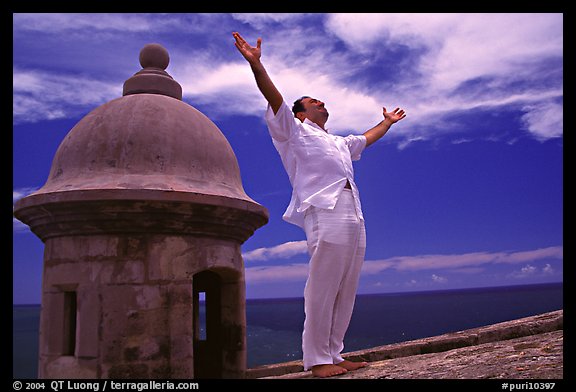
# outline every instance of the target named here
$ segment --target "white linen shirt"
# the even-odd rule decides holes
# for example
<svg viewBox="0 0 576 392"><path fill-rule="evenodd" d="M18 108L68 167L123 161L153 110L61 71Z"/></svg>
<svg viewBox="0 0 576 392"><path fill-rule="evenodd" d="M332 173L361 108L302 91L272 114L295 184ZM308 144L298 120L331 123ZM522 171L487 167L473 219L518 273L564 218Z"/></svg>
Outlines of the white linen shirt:
<svg viewBox="0 0 576 392"><path fill-rule="evenodd" d="M314 123L306 119L302 122L295 117L284 101L275 116L269 104L265 117L274 145L280 156L293 188L290 204L283 216L284 220L303 228L305 212L308 207L312 206L325 209L333 209L348 180L350 184L354 197L357 216L363 220L358 189L354 181L354 175L352 161L360 159L362 152L366 146L366 137L362 135L350 135L345 137L330 134Z"/></svg>

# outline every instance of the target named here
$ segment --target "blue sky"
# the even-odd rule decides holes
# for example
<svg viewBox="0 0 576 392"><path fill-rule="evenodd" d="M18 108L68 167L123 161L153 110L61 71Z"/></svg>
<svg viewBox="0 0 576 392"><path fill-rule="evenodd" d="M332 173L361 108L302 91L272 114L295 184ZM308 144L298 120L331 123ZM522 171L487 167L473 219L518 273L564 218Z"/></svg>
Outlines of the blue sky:
<svg viewBox="0 0 576 392"><path fill-rule="evenodd" d="M368 236L368 247L358 293L381 293L556 282L563 282L563 14L360 14L13 14L13 201L33 192L45 184L56 149L70 129L92 109L122 95L122 83L140 69L138 53L146 43L157 42L167 47L172 61L166 70L182 85L185 100L215 121L236 152L246 193L269 209L271 220L243 245L248 298L303 296L308 258L302 230L280 219L290 199L291 188L279 157L272 144L263 119L266 103L257 89L248 65L233 45L232 31L238 31L251 43L262 37L263 63L287 102L306 94L323 100L331 116L326 126L335 134L363 133L381 120L382 108L404 107L408 117L392 127L385 137L365 151L361 160L355 163L356 181L360 189ZM40 303L43 245L21 222L13 221L13 303Z"/></svg>

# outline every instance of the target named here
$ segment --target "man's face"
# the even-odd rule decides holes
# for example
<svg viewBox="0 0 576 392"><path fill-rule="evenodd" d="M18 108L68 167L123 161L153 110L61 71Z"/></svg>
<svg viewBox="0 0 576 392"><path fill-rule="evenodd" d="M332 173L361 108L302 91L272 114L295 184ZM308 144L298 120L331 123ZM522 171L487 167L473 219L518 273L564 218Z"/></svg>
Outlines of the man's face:
<svg viewBox="0 0 576 392"><path fill-rule="evenodd" d="M306 118L315 123L320 122L324 123L327 121L329 114L325 107L323 102L317 99L313 98L305 98L301 101L305 109L306 109L305 114Z"/></svg>

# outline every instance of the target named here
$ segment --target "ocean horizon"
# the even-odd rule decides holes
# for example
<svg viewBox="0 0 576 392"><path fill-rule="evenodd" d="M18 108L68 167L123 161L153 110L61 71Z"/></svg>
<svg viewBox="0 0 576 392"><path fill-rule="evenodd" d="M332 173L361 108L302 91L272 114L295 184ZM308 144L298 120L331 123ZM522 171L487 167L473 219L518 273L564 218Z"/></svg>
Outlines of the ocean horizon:
<svg viewBox="0 0 576 392"><path fill-rule="evenodd" d="M345 352L353 351L464 330L563 309L563 282L543 284L489 287L396 293L362 294L357 296L354 312L345 339ZM248 299L246 303L248 368L262 365L302 359L301 338L304 316L304 298L274 298ZM13 305L13 378L37 379L38 339L40 304Z"/></svg>

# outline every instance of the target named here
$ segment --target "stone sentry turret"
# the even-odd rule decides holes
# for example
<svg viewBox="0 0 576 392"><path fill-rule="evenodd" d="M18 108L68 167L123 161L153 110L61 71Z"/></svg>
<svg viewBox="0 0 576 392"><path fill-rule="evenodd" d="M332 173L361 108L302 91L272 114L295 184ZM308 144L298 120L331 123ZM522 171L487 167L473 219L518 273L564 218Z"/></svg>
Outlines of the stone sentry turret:
<svg viewBox="0 0 576 392"><path fill-rule="evenodd" d="M39 378L244 378L246 367L245 277L240 245L269 220L267 210L247 196L243 189L237 160L231 146L216 125L203 114L182 100L182 88L165 70L170 62L168 52L160 44L147 44L140 53L141 70L125 82L123 96L97 107L71 129L57 150L47 182L41 189L15 203L14 214L45 243L39 354Z"/></svg>

